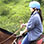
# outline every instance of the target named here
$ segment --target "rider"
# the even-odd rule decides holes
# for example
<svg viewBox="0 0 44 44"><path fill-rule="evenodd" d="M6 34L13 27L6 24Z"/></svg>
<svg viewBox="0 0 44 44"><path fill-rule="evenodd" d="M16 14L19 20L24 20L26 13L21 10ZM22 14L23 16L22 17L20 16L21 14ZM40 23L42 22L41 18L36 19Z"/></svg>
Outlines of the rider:
<svg viewBox="0 0 44 44"><path fill-rule="evenodd" d="M43 30L42 22L43 22L41 11L40 7L40 3L36 1L33 1L29 3L30 10L31 12L31 16L27 24L22 24L21 27L23 28L25 25L26 27L24 31L22 31L21 36L22 34L27 32L27 34L22 41L22 43L20 44L30 44L31 42L32 41L37 40L40 36L42 34Z"/></svg>

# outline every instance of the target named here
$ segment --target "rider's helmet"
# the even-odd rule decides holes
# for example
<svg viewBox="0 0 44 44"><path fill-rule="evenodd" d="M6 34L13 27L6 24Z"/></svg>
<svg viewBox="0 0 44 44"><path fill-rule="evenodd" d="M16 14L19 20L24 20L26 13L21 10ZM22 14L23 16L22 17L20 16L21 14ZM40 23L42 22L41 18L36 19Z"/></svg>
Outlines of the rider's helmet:
<svg viewBox="0 0 44 44"><path fill-rule="evenodd" d="M36 1L33 1L29 3L29 7L31 8L35 8L40 9L40 3Z"/></svg>

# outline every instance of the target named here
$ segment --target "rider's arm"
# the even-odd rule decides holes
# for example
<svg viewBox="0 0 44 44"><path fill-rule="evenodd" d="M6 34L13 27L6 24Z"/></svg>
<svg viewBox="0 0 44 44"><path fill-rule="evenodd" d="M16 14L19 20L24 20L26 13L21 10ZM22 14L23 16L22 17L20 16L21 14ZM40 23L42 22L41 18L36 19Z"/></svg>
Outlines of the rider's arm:
<svg viewBox="0 0 44 44"><path fill-rule="evenodd" d="M24 30L20 32L20 36L21 35L25 33L28 32L27 28L24 29Z"/></svg>
<svg viewBox="0 0 44 44"><path fill-rule="evenodd" d="M28 32L27 28L25 28L23 32L25 33Z"/></svg>

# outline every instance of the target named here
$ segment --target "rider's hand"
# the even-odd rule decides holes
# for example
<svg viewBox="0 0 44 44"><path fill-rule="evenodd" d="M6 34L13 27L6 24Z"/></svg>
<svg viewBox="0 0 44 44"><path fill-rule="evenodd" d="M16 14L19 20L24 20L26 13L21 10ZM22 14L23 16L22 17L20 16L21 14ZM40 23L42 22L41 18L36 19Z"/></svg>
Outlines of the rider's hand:
<svg viewBox="0 0 44 44"><path fill-rule="evenodd" d="M21 24L21 28L22 28L27 25L24 24Z"/></svg>
<svg viewBox="0 0 44 44"><path fill-rule="evenodd" d="M20 32L21 37L24 33L24 31L20 31Z"/></svg>

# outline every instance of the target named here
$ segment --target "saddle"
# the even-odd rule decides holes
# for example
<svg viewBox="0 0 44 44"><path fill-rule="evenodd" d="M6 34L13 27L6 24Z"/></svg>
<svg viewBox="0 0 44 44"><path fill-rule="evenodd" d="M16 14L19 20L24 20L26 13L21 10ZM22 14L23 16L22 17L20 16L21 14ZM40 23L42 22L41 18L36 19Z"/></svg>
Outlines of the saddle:
<svg viewBox="0 0 44 44"><path fill-rule="evenodd" d="M42 44L44 42L44 38L43 35L39 35L41 36L37 38L39 39L32 41L31 40L31 44Z"/></svg>

